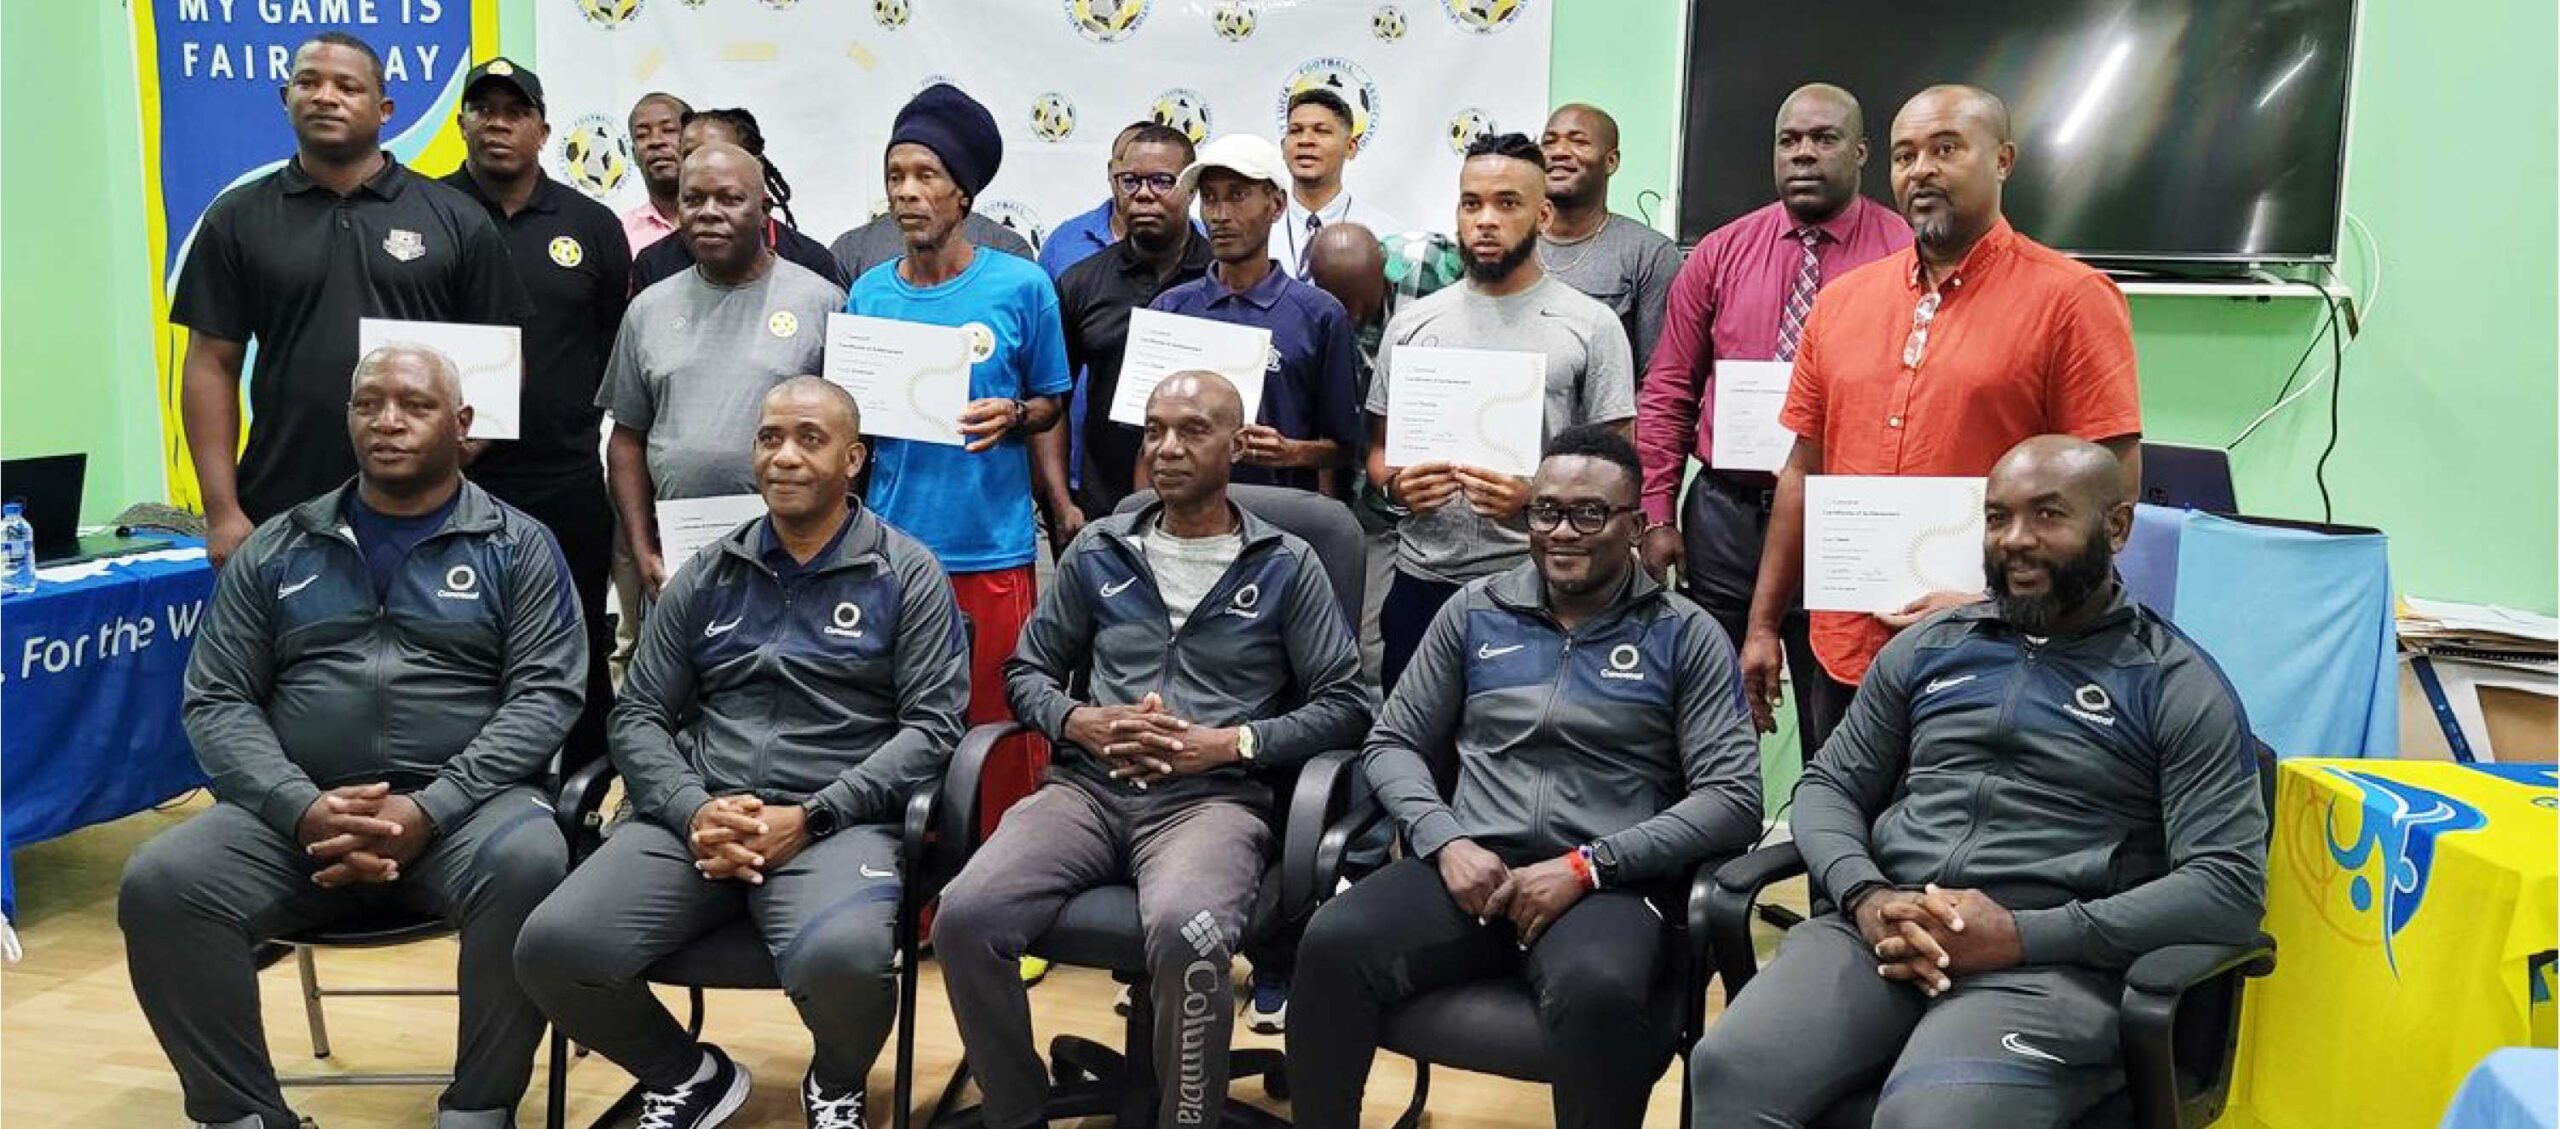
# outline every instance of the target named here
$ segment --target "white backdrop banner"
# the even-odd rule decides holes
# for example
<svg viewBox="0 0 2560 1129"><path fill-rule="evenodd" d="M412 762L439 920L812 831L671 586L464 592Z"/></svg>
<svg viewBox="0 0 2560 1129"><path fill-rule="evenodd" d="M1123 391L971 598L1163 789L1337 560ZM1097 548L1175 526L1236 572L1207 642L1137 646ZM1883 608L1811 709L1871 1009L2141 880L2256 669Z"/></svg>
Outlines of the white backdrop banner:
<svg viewBox="0 0 2560 1129"><path fill-rule="evenodd" d="M1360 148L1344 174L1348 189L1414 228L1451 229L1461 149L1478 133L1510 130L1536 135L1546 115L1552 0L793 0L537 0L538 52L554 134L548 163L555 174L622 211L646 199L624 124L629 107L645 92L669 91L699 109L743 105L759 118L770 156L794 188L793 208L805 232L823 242L883 211L882 154L894 114L920 88L947 80L988 106L1005 131L1004 164L977 209L1033 238L1106 198L1107 145L1124 124L1152 117L1196 138L1246 131L1279 140L1286 97L1311 85L1335 88L1354 109Z"/></svg>

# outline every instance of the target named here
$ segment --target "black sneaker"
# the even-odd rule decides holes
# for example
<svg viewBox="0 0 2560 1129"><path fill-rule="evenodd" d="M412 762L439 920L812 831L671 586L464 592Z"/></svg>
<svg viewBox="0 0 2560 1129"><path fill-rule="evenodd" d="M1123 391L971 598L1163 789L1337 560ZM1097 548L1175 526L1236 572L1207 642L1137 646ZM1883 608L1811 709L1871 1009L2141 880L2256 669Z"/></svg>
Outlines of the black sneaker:
<svg viewBox="0 0 2560 1129"><path fill-rule="evenodd" d="M831 1094L825 1092L817 1083L812 1069L804 1078L801 1095L809 1129L867 1129L864 1118L865 1088L857 1087Z"/></svg>
<svg viewBox="0 0 2560 1129"><path fill-rule="evenodd" d="M748 1072L715 1046L703 1043L703 1051L712 1068L708 1076L664 1090L643 1093L636 1129L711 1129L726 1122L743 1105L752 1083Z"/></svg>

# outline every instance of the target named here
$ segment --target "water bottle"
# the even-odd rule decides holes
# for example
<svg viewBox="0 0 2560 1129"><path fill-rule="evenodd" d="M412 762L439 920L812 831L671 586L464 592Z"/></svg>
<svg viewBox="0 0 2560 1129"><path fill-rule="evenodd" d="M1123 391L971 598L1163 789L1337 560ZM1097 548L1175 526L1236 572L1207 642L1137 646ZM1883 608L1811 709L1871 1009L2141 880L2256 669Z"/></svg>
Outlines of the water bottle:
<svg viewBox="0 0 2560 1129"><path fill-rule="evenodd" d="M33 592L37 586L33 529L23 516L21 503L8 501L0 510L0 594L15 595Z"/></svg>

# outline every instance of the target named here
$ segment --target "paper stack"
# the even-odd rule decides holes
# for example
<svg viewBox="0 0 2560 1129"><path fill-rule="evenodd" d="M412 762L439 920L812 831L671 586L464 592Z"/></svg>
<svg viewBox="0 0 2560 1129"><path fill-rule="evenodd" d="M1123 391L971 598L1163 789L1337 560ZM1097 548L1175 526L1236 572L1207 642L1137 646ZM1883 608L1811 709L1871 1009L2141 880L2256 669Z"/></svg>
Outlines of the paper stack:
<svg viewBox="0 0 2560 1129"><path fill-rule="evenodd" d="M2560 652L2560 619L2505 607L2403 597L2397 607L2397 630L2401 649L2417 654L2455 658L2540 671L2550 670Z"/></svg>

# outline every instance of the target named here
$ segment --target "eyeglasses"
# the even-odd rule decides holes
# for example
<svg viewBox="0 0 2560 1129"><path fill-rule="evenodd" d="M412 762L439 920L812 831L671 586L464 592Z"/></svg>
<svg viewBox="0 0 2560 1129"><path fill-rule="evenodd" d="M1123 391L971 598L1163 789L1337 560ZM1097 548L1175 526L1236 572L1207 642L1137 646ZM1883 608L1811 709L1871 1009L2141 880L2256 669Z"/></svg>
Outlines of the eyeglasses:
<svg viewBox="0 0 2560 1129"><path fill-rule="evenodd" d="M1538 500L1527 507L1526 514L1529 527L1540 532L1551 532L1569 520L1576 531L1587 535L1598 533L1617 516L1638 511L1638 506L1613 506L1596 502L1587 502L1564 505Z"/></svg>
<svg viewBox="0 0 2560 1129"><path fill-rule="evenodd" d="M1143 174L1123 172L1115 175L1112 180L1121 192L1134 196L1143 189L1150 190L1159 196L1171 193L1178 186L1178 177L1173 174L1163 173Z"/></svg>
<svg viewBox="0 0 2560 1129"><path fill-rule="evenodd" d="M1903 364L1908 368L1917 368L1925 354L1930 328L1941 302L1941 292L1932 291L1921 298L1915 306L1911 331L1903 351Z"/></svg>

